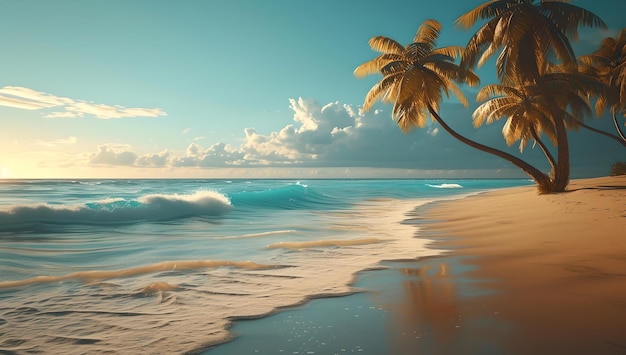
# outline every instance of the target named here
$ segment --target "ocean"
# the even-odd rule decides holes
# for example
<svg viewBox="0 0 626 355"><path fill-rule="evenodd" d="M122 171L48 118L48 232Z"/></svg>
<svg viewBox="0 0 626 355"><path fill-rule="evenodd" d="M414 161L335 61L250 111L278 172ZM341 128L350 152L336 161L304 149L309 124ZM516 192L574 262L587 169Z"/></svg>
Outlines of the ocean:
<svg viewBox="0 0 626 355"><path fill-rule="evenodd" d="M49 353L78 354L103 352L144 354L198 352L232 338L230 328L234 320L267 316L314 298L347 295L364 290L354 287L356 273L365 270L384 270L386 261L412 260L440 253L428 247L428 239L420 238L419 223L413 223L416 208L430 202L456 198L496 188L529 185L529 180L362 180L358 179L320 180L115 179L81 180L0 180L0 353Z"/></svg>

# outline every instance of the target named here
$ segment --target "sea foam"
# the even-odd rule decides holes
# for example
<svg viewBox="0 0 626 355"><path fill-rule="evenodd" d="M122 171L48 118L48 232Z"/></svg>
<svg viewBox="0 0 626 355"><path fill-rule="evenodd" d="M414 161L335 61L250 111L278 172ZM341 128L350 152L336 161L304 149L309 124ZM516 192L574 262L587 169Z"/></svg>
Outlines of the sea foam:
<svg viewBox="0 0 626 355"><path fill-rule="evenodd" d="M463 186L459 184L453 183L445 183L437 185L427 184L426 184L427 186L435 188L449 189L456 188L463 188Z"/></svg>
<svg viewBox="0 0 626 355"><path fill-rule="evenodd" d="M145 195L135 199L111 198L104 199L79 205L56 205L44 203L8 206L0 210L0 231L36 230L42 225L96 225L125 224L146 221L160 221L191 217L214 217L223 215L231 209L231 204L228 197L217 192L202 190L189 194L153 194Z"/></svg>

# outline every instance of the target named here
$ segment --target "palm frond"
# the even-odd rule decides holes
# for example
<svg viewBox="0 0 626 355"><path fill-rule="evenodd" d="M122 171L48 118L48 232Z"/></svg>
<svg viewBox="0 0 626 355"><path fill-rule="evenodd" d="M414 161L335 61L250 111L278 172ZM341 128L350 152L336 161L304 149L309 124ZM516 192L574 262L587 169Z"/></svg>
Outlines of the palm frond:
<svg viewBox="0 0 626 355"><path fill-rule="evenodd" d="M496 20L492 20L479 29L470 39L463 54L461 62L462 66L471 68L475 67L480 54L482 52L487 48L492 45L491 39L493 38L498 21ZM496 48L500 46L493 44Z"/></svg>
<svg viewBox="0 0 626 355"><path fill-rule="evenodd" d="M363 106L363 110L366 111L370 110L374 103L382 98L385 94L399 79L399 75L394 76L389 76L384 78L372 87L366 95Z"/></svg>
<svg viewBox="0 0 626 355"><path fill-rule="evenodd" d="M383 53L396 54L401 55L404 51L404 46L392 39L384 36L375 36L369 40L369 44L372 50L374 50Z"/></svg>
<svg viewBox="0 0 626 355"><path fill-rule="evenodd" d="M442 47L434 49L431 52L432 55L436 55L440 54L446 56L447 56L453 59L461 57L464 51L464 47L458 46L445 46L447 47Z"/></svg>
<svg viewBox="0 0 626 355"><path fill-rule="evenodd" d="M498 16L507 10L511 6L510 1L496 0L491 0L480 5L459 17L455 21L456 26L461 27L467 29L471 28L477 21L481 19L492 18Z"/></svg>
<svg viewBox="0 0 626 355"><path fill-rule="evenodd" d="M372 74L379 73L382 67L388 64L392 60L383 58L383 54L373 59L360 65L354 70L353 74L358 78L362 78Z"/></svg>
<svg viewBox="0 0 626 355"><path fill-rule="evenodd" d="M572 38L574 41L578 41L578 26L595 27L603 29L607 28L606 24L601 18L590 11L563 1L547 0L542 1L541 10L542 14L556 24L559 29L568 37Z"/></svg>
<svg viewBox="0 0 626 355"><path fill-rule="evenodd" d="M414 37L413 41L427 44L434 48L437 39L438 39L441 29L441 25L437 20L428 19L423 22L418 29Z"/></svg>

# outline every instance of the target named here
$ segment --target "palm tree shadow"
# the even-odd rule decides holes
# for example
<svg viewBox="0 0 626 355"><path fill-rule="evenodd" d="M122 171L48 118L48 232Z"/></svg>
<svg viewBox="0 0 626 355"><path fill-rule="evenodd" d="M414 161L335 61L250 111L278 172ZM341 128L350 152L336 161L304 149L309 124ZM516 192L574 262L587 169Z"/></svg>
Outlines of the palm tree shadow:
<svg viewBox="0 0 626 355"><path fill-rule="evenodd" d="M572 189L567 189L569 190L564 191L565 193L578 191L581 190L619 190L626 189L626 185L599 185L601 186L589 187L584 187Z"/></svg>

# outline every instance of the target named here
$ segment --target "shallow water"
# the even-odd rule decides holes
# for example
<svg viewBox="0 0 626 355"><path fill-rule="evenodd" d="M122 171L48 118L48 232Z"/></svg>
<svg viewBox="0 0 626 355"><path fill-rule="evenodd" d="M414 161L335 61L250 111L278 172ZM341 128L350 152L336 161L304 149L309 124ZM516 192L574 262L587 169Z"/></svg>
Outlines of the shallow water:
<svg viewBox="0 0 626 355"><path fill-rule="evenodd" d="M0 351L29 352L80 353L104 351L141 353L193 351L228 339L229 320L271 314L278 308L300 303L311 297L352 293L355 272L379 267L382 260L413 259L437 253L426 247L427 240L415 238L418 229L414 223L402 223L417 205L443 198L451 198L488 189L529 184L523 180L474 180L452 181L413 180L113 180L12 180L0 182Z"/></svg>

